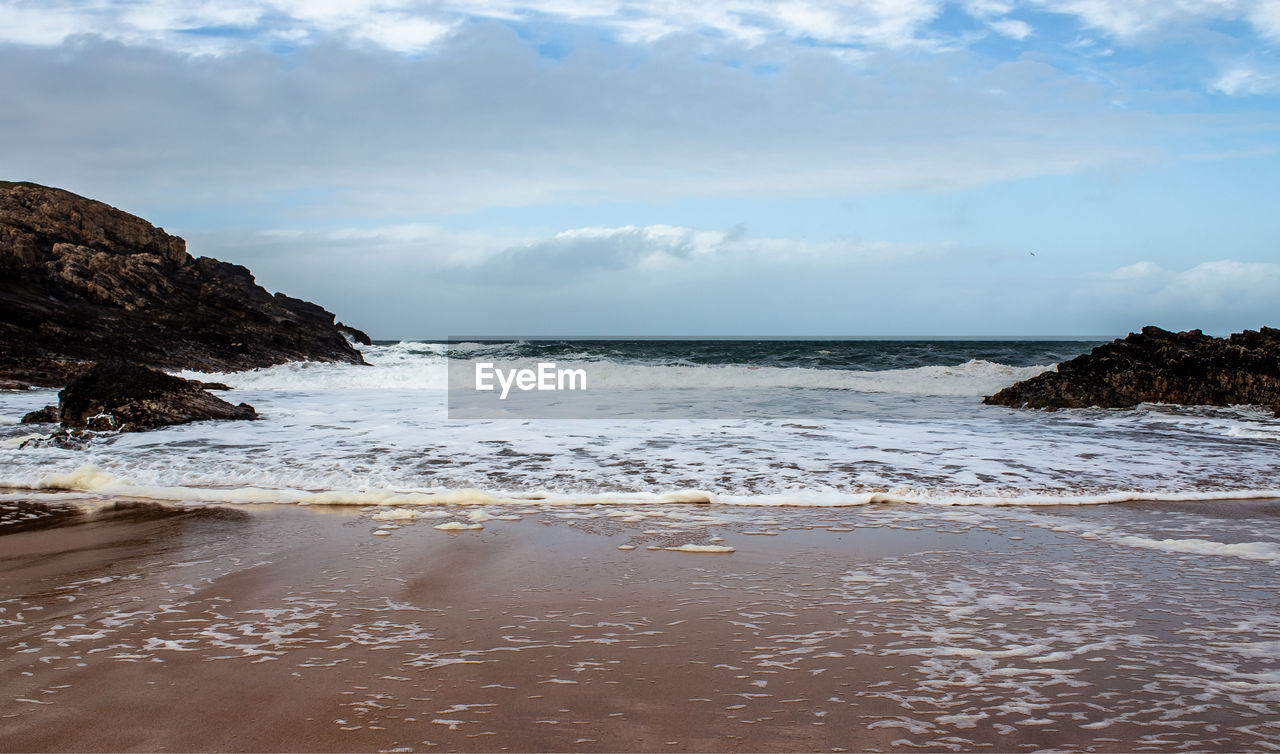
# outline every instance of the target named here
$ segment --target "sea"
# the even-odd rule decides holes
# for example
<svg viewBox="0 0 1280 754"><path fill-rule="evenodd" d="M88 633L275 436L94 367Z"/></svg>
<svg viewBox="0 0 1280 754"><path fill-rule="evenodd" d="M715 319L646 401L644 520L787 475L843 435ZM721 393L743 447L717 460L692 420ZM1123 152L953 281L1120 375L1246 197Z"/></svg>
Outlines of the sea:
<svg viewBox="0 0 1280 754"><path fill-rule="evenodd" d="M1143 405L1131 410L1025 410L983 404L983 397L1088 351L1098 340L483 341L383 342L362 348L368 366L296 363L237 373L183 375L228 384L225 398L257 407L258 421L202 422L139 433L97 434L75 449L47 442L56 426L19 424L22 414L57 400L54 390L0 392L0 621L0 749L19 751L227 750L466 751L1277 751L1280 743L1280 421L1262 408ZM582 370L586 389L485 397L473 415L477 365Z"/></svg>
<svg viewBox="0 0 1280 754"><path fill-rule="evenodd" d="M98 435L80 450L40 445L54 426L18 424L23 413L57 401L53 389L0 393L0 487L108 493L169 501L370 504L539 500L572 503L702 502L738 506L848 506L891 501L925 505L1036 505L1280 497L1280 420L1260 407L1215 408L1144 404L1132 410L1027 410L985 405L981 398L1088 351L1098 340L566 340L383 342L362 348L368 365L293 363L243 372L181 375L224 383L234 389L223 397L255 406L262 418L254 422L205 422L148 432ZM532 367L541 362L584 371L592 410L559 414L514 413L479 419L460 417L456 398L465 388L449 368L482 361Z"/></svg>

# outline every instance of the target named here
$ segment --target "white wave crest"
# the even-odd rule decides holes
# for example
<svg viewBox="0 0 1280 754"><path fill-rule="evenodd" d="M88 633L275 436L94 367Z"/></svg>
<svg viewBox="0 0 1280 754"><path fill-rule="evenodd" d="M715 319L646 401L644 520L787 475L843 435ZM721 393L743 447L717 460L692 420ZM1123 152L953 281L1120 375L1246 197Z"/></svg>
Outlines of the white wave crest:
<svg viewBox="0 0 1280 754"><path fill-rule="evenodd" d="M1017 367L975 359L955 366L933 366L877 371L734 365L652 365L606 361L565 359L557 362L560 368L584 369L590 389L663 390L691 388L714 389L818 389L945 396L976 396L989 394L1015 382L1039 374L1052 366ZM365 347L364 354L369 366L298 362L242 372L209 374L183 372L179 376L222 382L236 389L284 391L375 389L410 390L444 390L453 386L474 384L474 362L448 358L445 344L401 343L393 345ZM537 368L538 361L530 359L502 359L499 353L494 359L502 369Z"/></svg>
<svg viewBox="0 0 1280 754"><path fill-rule="evenodd" d="M1231 437L1253 439L1280 440L1280 428L1274 427L1254 427L1242 425L1231 426L1225 434Z"/></svg>
<svg viewBox="0 0 1280 754"><path fill-rule="evenodd" d="M224 486L148 485L115 476L92 465L83 465L72 472L49 474L30 487L39 490L88 493L177 503L186 502L234 504L273 504L357 506L528 505L532 502L543 505L646 505L696 504L744 507L799 507L832 508L894 503L940 506L1019 507L1075 505L1099 505L1134 501L1175 502L1280 498L1280 489L1182 492L1170 491L1119 491L1097 494L1046 494L972 495L958 490L867 492L862 493L801 491L783 494L733 495L686 489L656 492L572 494L493 492L477 489L416 489L370 488L325 491L238 485L231 480ZM1111 538L1129 545L1188 552L1199 542L1191 540L1141 540L1133 537ZM19 489L23 484L0 481L0 485Z"/></svg>
<svg viewBox="0 0 1280 754"><path fill-rule="evenodd" d="M956 366L929 366L895 370L867 371L783 367L726 365L682 366L655 366L609 363L587 365L588 384L593 387L630 389L731 388L767 389L781 388L830 389L862 392L934 395L985 395L1020 380L1029 378L1050 368L1046 366L1017 367L980 360L972 360Z"/></svg>

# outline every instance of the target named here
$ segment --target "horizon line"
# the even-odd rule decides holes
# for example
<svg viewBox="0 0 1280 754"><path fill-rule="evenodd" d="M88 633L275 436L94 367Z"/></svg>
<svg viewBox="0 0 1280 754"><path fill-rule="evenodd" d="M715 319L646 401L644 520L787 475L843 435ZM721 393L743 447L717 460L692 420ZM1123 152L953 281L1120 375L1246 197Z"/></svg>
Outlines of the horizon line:
<svg viewBox="0 0 1280 754"><path fill-rule="evenodd" d="M1121 335L929 335L920 334L900 335L613 335L497 335L475 335L436 337L370 338L376 343L417 342L436 343L483 342L556 341L560 340L579 341L1016 341L1088 341L1109 340L1125 337Z"/></svg>

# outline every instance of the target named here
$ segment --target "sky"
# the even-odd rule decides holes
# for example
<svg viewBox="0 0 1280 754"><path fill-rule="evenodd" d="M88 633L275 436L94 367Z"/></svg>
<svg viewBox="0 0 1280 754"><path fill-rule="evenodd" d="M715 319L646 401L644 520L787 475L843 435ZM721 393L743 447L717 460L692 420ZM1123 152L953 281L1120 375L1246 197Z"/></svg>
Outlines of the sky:
<svg viewBox="0 0 1280 754"><path fill-rule="evenodd" d="M1280 0L866 0L862 2L727 0L466 0L0 0L0 179L35 181L106 201L186 238L190 252L248 266L266 288L315 301L379 339L473 336L1119 336L1149 324L1221 334L1280 321Z"/></svg>

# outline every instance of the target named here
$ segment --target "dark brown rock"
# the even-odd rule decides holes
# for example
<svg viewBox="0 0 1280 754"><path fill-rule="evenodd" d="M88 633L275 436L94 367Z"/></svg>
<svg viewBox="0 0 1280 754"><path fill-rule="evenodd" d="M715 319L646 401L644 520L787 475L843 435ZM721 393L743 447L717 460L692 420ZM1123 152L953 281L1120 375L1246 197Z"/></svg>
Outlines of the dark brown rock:
<svg viewBox="0 0 1280 754"><path fill-rule="evenodd" d="M23 424L40 423L55 423L59 421L59 410L57 405L48 405L40 409L25 414L19 422Z"/></svg>
<svg viewBox="0 0 1280 754"><path fill-rule="evenodd" d="M333 314L314 304L262 289L247 268L205 257L194 258L187 253L185 241L128 213L66 191L29 184L0 182L0 379L19 384L60 385L89 363L112 357L167 370L226 371L263 367L295 360L364 363L348 338L367 344L367 334L336 323Z"/></svg>
<svg viewBox="0 0 1280 754"><path fill-rule="evenodd" d="M58 415L64 429L84 428L95 431L135 431L204 420L256 419L256 411L246 404L233 405L205 390L202 383L172 376L148 368L120 363L102 363L93 366L73 379L59 394Z"/></svg>
<svg viewBox="0 0 1280 754"><path fill-rule="evenodd" d="M1258 331L1247 330L1224 339L1208 336L1197 330L1175 333L1149 326L1137 333L1093 349L1090 353L1062 363L1056 369L1008 387L983 401L988 404L1032 408L1075 408L1080 407L1129 408L1145 402L1191 405L1261 405L1280 413L1280 330L1265 327Z"/></svg>

